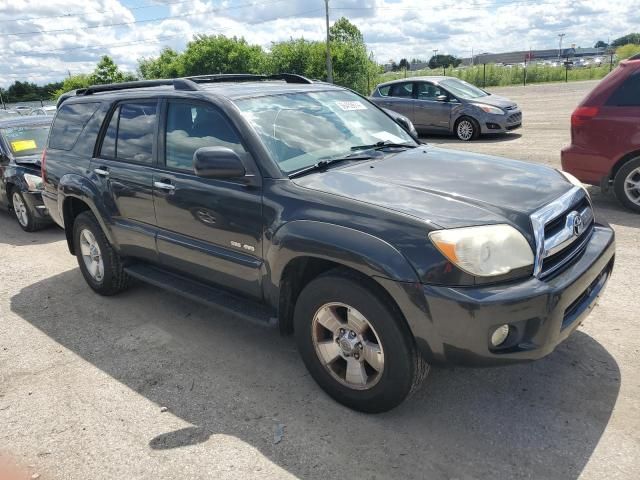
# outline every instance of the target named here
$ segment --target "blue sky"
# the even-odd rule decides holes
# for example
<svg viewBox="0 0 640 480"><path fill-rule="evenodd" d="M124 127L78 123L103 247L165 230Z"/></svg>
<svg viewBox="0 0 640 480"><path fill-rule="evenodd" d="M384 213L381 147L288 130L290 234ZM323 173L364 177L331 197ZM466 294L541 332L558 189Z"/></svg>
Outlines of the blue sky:
<svg viewBox="0 0 640 480"><path fill-rule="evenodd" d="M267 48L274 42L300 37L318 41L324 37L324 0L12 0L0 3L0 85L5 86L17 79L43 83L62 78L69 73L89 73L101 55L110 54L123 69L133 71L139 58L153 56L165 45L181 50L196 33L236 35ZM564 45L593 46L596 40L616 37L640 29L640 0L465 0L442 0L435 2L420 0L330 0L331 21L345 15L361 29L368 47L380 63L403 58L428 58L434 49L460 56L469 56L473 48L474 53L558 47L558 33L565 33Z"/></svg>

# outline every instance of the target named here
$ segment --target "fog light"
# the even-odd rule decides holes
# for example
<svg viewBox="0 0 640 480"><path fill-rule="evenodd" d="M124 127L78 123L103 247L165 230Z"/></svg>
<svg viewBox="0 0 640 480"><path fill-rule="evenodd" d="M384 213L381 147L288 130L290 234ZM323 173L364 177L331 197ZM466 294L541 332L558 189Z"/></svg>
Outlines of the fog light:
<svg viewBox="0 0 640 480"><path fill-rule="evenodd" d="M504 343L507 338L509 334L510 329L509 325L505 324L500 326L495 330L491 336L491 343L493 347L497 347Z"/></svg>

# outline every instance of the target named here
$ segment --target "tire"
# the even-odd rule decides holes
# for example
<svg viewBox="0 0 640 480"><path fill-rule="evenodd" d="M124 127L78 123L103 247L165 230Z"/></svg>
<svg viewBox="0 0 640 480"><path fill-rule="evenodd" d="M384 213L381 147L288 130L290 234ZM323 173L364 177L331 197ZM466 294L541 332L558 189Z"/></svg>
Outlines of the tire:
<svg viewBox="0 0 640 480"><path fill-rule="evenodd" d="M640 213L640 156L629 160L621 167L615 176L613 184L614 193L620 203L627 208L635 212ZM632 184L636 185L634 188Z"/></svg>
<svg viewBox="0 0 640 480"><path fill-rule="evenodd" d="M43 228L43 227L47 225L47 222L40 220L36 214L25 200L24 195L18 188L14 187L9 193L9 197L11 200L12 209L18 223L23 230L27 232L33 232Z"/></svg>
<svg viewBox="0 0 640 480"><path fill-rule="evenodd" d="M80 269L86 281L93 290L102 295L108 296L116 294L128 287L131 278L125 272L121 259L109 242L92 212L85 211L77 216L73 225L73 239L76 255ZM92 269L95 265L100 265L96 270Z"/></svg>
<svg viewBox="0 0 640 480"><path fill-rule="evenodd" d="M321 275L309 283L300 294L295 306L294 319L296 342L302 358L311 375L324 391L338 402L360 412L375 413L387 411L397 406L420 385L430 368L417 351L414 340L397 307L386 302L370 281L343 269L337 269ZM357 320L358 326L363 326L362 317L367 324L352 340L349 334L351 322ZM350 342L357 342L351 351L348 347ZM356 373L350 376L348 382L347 377L350 371ZM324 324L333 324L330 330ZM352 371L347 365L356 365ZM370 364L366 356L374 359ZM362 344L367 346L363 349L357 347ZM344 334L340 334L340 328L344 328ZM330 363L327 359L336 356Z"/></svg>
<svg viewBox="0 0 640 480"><path fill-rule="evenodd" d="M465 141L469 141L474 140L478 138L480 134L480 127L477 121L472 118L467 116L463 116L458 119L455 124L454 132L456 136L459 140Z"/></svg>

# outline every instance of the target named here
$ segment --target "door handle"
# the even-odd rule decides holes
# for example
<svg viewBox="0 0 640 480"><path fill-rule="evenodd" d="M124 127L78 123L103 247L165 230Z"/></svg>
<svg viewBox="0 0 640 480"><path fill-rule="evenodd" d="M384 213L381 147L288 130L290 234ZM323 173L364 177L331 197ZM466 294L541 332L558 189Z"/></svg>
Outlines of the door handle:
<svg viewBox="0 0 640 480"><path fill-rule="evenodd" d="M154 182L154 187L160 189L171 191L175 190L175 186L169 183L158 181L159 182Z"/></svg>
<svg viewBox="0 0 640 480"><path fill-rule="evenodd" d="M97 175L105 177L109 176L109 172L107 169L103 168L95 168L94 171Z"/></svg>

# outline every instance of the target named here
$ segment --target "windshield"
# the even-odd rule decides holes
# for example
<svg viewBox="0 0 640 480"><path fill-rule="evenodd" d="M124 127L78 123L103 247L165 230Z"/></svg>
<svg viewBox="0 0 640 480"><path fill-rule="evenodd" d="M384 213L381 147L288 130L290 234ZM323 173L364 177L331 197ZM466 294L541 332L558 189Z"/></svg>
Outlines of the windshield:
<svg viewBox="0 0 640 480"><path fill-rule="evenodd" d="M14 157L21 157L40 154L46 144L50 126L48 125L41 126L9 127L0 129L0 133L9 147Z"/></svg>
<svg viewBox="0 0 640 480"><path fill-rule="evenodd" d="M351 147L387 142L416 145L415 141L397 124L372 104L351 92L345 91L323 91L266 96L236 101L237 105L246 119L253 125L268 150L283 172L288 173L313 165L321 161L353 154Z"/></svg>
<svg viewBox="0 0 640 480"><path fill-rule="evenodd" d="M457 79L447 79L440 82L440 84L447 89L456 96L466 99L471 99L488 96L488 93L464 81Z"/></svg>

